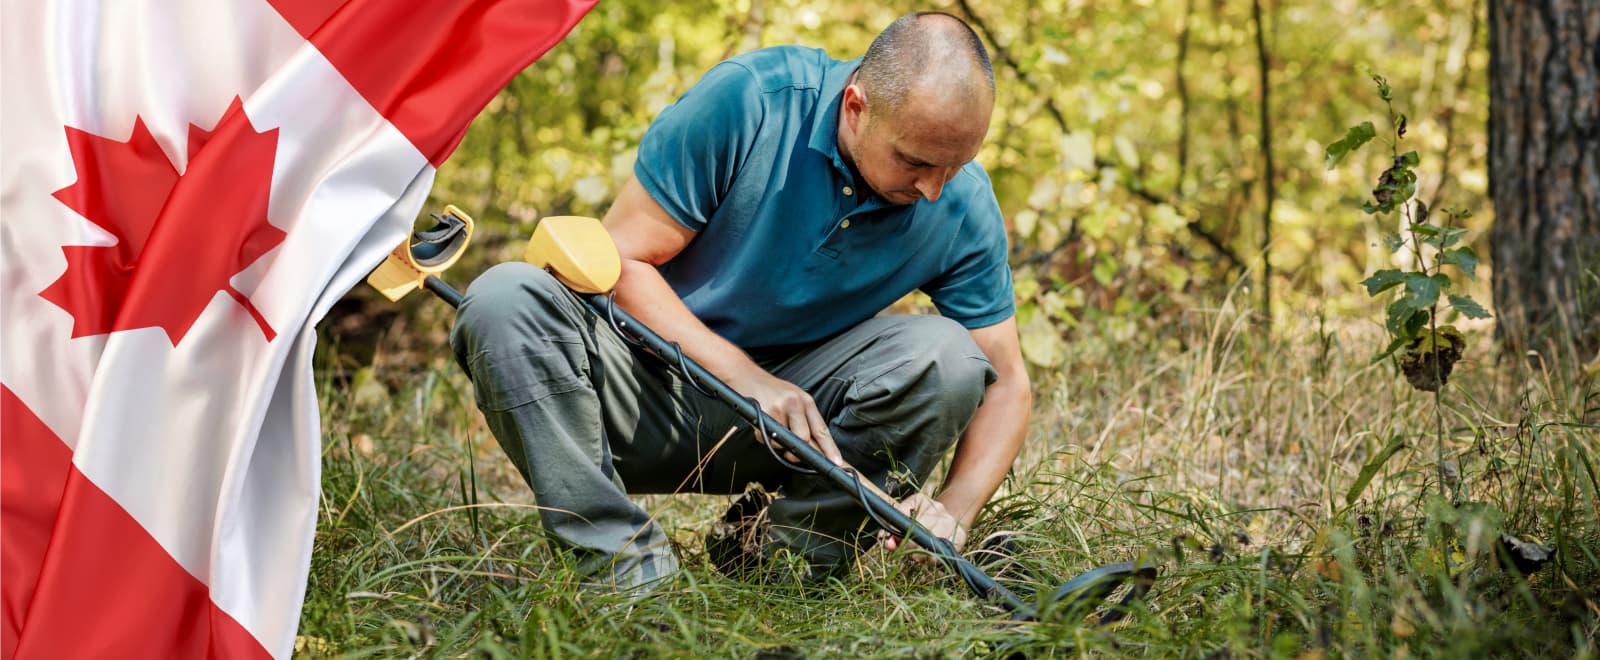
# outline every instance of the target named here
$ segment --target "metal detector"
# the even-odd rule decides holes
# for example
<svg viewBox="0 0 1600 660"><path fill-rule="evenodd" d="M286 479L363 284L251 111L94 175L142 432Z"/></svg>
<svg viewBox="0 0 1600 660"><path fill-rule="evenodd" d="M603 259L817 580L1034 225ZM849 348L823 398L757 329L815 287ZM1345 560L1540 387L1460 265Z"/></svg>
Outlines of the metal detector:
<svg viewBox="0 0 1600 660"><path fill-rule="evenodd" d="M600 221L590 217L560 216L541 219L525 251L523 259L551 273L629 342L650 352L706 394L722 401L751 423L762 436L799 459L799 465L791 464L773 452L775 459L795 469L825 477L856 499L876 524L896 536L912 540L950 567L982 599L998 602L1018 621L1038 621L1043 614L1060 621L1083 616L1125 583L1129 588L1118 604L1100 617L1099 623L1108 624L1126 616L1128 604L1150 592L1157 574L1156 566L1143 562L1122 562L1101 566L1082 574L1044 595L1038 604L1025 601L961 555L950 541L934 535L895 508L895 500L852 468L833 464L819 451L763 412L757 402L740 394L684 354L676 343L665 340L615 304L609 294L620 275L620 256ZM453 307L459 307L463 296L437 277L458 259L471 237L472 220L452 205L431 229L419 232L400 245L367 281L394 301L419 287L427 288Z"/></svg>

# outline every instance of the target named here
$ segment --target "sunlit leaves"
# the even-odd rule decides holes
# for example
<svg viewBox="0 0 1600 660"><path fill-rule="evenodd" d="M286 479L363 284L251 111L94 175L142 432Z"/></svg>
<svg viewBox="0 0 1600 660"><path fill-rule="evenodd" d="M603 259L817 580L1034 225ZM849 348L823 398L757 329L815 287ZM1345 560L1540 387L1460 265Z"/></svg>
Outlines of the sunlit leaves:
<svg viewBox="0 0 1600 660"><path fill-rule="evenodd" d="M1440 262L1456 266L1462 273L1470 279L1474 279L1478 258L1474 250L1469 246L1464 246L1459 248L1447 250L1440 253Z"/></svg>
<svg viewBox="0 0 1600 660"><path fill-rule="evenodd" d="M1326 169L1331 170L1348 154L1358 149L1376 136L1376 131L1374 125L1368 121L1348 129L1343 138L1327 145L1325 152L1325 161Z"/></svg>
<svg viewBox="0 0 1600 660"><path fill-rule="evenodd" d="M1361 283L1366 286L1369 296L1375 296L1382 292L1400 284L1405 281L1405 276L1399 269L1387 269L1378 271Z"/></svg>
<svg viewBox="0 0 1600 660"><path fill-rule="evenodd" d="M1094 140L1093 134L1087 131L1073 131L1060 138L1059 143L1062 169L1069 172L1074 170L1093 171L1095 167Z"/></svg>
<svg viewBox="0 0 1600 660"><path fill-rule="evenodd" d="M1152 208L1146 217L1152 226L1158 229L1175 234L1183 229L1188 221L1174 207L1168 204L1159 204Z"/></svg>
<svg viewBox="0 0 1600 660"><path fill-rule="evenodd" d="M1091 270L1092 275L1095 281L1103 286L1110 286L1115 278L1118 268L1116 260L1109 255L1102 253L1096 260Z"/></svg>
<svg viewBox="0 0 1600 660"><path fill-rule="evenodd" d="M1431 225L1417 225L1413 229L1418 235L1423 237L1423 243L1441 249L1448 248L1457 243L1465 234L1467 230L1461 227L1439 227ZM1473 252L1471 264L1476 265L1476 256Z"/></svg>
<svg viewBox="0 0 1600 660"><path fill-rule="evenodd" d="M1448 299L1452 308L1466 317L1470 319L1483 319L1490 318L1492 315L1473 299L1467 296L1449 295Z"/></svg>
<svg viewBox="0 0 1600 660"><path fill-rule="evenodd" d="M1382 241L1384 246L1391 255L1404 247L1405 239L1402 235L1392 232L1387 232L1382 236Z"/></svg>
<svg viewBox="0 0 1600 660"><path fill-rule="evenodd" d="M1255 49L1246 6L1230 3L1140 2L1110 11L1091 3L1047 1L1039 3L971 3L994 61L997 103L986 141L976 159L989 171L1001 209L1012 227L1013 267L1038 283L1040 299L1051 292L1084 298L1086 309L1046 317L1061 332L1072 333L1070 317L1097 324L1121 310L1147 314L1135 323L1176 319L1247 265L1220 257L1213 240L1249 263L1257 259L1263 166L1255 123ZM875 33L909 5L821 0L695 0L668 4L607 0L552 52L518 76L475 122L465 141L439 173L429 207L449 202L476 207L481 231L513 246L539 216L602 213L631 173L634 147L656 112L686 90L716 61L753 48L791 43L820 48L841 60L860 56ZM1464 78L1466 87L1449 91L1442 62L1483 55L1467 36L1468 22L1432 25L1439 16L1464 13L1468 0L1442 0L1438 5L1388 7L1356 17L1336 5L1286 5L1272 19L1272 71L1285 92L1274 90L1272 149L1277 155L1272 260L1292 282L1317 277L1351 283L1343 288L1273 286L1274 295L1288 308L1303 308L1310 296L1327 296L1330 309L1348 309L1364 275L1362 246L1374 240L1394 252L1409 248L1387 218L1373 230L1348 202L1393 163L1385 121L1400 117L1374 102L1367 77L1344 75L1361 62L1381 62L1396 83L1388 93L1398 108L1420 79L1437 81L1423 98L1473 98L1485 88L1481 75ZM1454 103L1453 156L1447 192L1473 188L1468 179L1482 180L1483 103ZM1405 144L1429 162L1439 152L1441 107L1411 108ZM1399 180L1390 194L1397 206L1414 203L1415 185ZM496 247L469 256L486 262L516 256ZM1187 56L1178 63L1178 34L1189 30ZM1445 194L1448 203L1478 205L1481 199ZM1315 170L1318 164L1339 164L1331 175ZM1422 56L1429 48L1449 57Z"/></svg>
<svg viewBox="0 0 1600 660"><path fill-rule="evenodd" d="M1020 340L1022 353L1027 361L1037 366L1047 368L1059 366L1065 358L1065 345L1060 331L1042 314L1037 313L1020 327Z"/></svg>
<svg viewBox="0 0 1600 660"><path fill-rule="evenodd" d="M1437 302L1441 287L1448 286L1450 282L1449 278L1440 274L1429 275L1417 272L1407 272L1404 279L1406 294L1402 300L1416 309L1423 309L1431 306Z"/></svg>

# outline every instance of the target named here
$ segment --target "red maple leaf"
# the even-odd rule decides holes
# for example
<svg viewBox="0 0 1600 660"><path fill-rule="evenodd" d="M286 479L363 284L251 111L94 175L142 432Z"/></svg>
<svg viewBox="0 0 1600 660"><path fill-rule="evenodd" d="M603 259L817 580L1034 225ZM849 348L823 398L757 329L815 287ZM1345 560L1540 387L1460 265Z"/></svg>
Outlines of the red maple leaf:
<svg viewBox="0 0 1600 660"><path fill-rule="evenodd" d="M268 223L267 214L278 129L256 132L237 96L211 132L189 125L187 169L180 175L139 117L127 141L116 141L70 127L65 129L78 176L76 183L53 193L58 200L119 239L113 246L63 246L68 265L65 273L39 295L74 315L73 338L139 328L161 327L175 347L219 291L229 293L255 320L269 342L276 334L250 300L228 282L231 278L283 241L286 233Z"/></svg>

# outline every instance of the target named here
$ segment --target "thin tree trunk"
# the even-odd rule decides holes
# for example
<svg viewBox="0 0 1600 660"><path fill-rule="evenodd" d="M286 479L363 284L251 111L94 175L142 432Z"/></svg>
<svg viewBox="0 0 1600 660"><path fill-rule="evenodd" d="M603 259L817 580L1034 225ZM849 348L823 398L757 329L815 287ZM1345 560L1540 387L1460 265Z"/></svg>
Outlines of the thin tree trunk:
<svg viewBox="0 0 1600 660"><path fill-rule="evenodd" d="M1270 326L1272 320L1271 295L1272 266L1270 256L1272 213L1275 200L1274 165L1272 150L1270 115L1269 55L1265 45L1264 27L1260 0L1252 0L1252 13L1255 31L1259 68L1260 100L1259 109L1262 152L1264 159L1265 204L1262 219L1262 232L1260 249L1263 266L1261 306L1265 322Z"/></svg>
<svg viewBox="0 0 1600 660"><path fill-rule="evenodd" d="M1582 354L1546 357L1584 357L1600 343L1600 0L1489 0L1490 77L1489 152L1490 191L1496 214L1491 234L1494 300L1499 324L1497 333L1515 349L1549 350L1573 340Z"/></svg>
<svg viewBox="0 0 1600 660"><path fill-rule="evenodd" d="M1186 84L1185 69L1190 39L1190 26L1193 19L1194 0L1187 0L1180 34L1176 66L1176 89L1180 102L1180 133L1177 157L1177 175L1174 196L1178 200L1184 199L1190 137L1190 101Z"/></svg>

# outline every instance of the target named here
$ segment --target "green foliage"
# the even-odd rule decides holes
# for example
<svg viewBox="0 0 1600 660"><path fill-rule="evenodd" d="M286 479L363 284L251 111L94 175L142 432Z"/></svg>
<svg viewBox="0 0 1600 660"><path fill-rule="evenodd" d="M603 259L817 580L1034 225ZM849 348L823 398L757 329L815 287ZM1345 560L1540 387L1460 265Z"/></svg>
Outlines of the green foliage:
<svg viewBox="0 0 1600 660"><path fill-rule="evenodd" d="M1395 436L1384 449L1375 455L1363 465L1356 478L1345 495L1346 506L1352 506L1357 502L1369 483L1392 457L1407 446L1403 437Z"/></svg>
<svg viewBox="0 0 1600 660"><path fill-rule="evenodd" d="M1362 211L1379 217L1383 242L1391 254L1408 244L1412 246L1412 266L1408 269L1380 269L1361 282L1369 296L1377 297L1404 285L1397 293L1390 295L1384 326L1391 340L1372 360L1382 360L1405 348L1404 360L1434 359L1443 344L1437 324L1441 294L1455 284L1443 266L1450 266L1467 280L1476 279L1477 253L1469 246L1454 247L1469 231L1456 224L1470 217L1470 212L1442 209L1443 221L1437 225L1427 203L1415 198L1419 155L1415 150L1399 154L1398 145L1407 136L1407 117L1393 109L1393 88L1384 77L1368 70L1389 113L1391 130L1384 140L1391 146L1391 165L1379 176L1372 200L1362 204ZM1371 122L1365 122L1348 130L1345 137L1326 146L1329 168L1376 136ZM1466 294L1446 294L1450 310L1472 319L1490 318L1489 312ZM1380 223L1382 218L1398 209L1402 210L1401 231L1395 231ZM1442 365L1443 376L1423 380L1436 389L1447 378L1453 359ZM1449 331L1460 339L1459 331L1450 326ZM1434 248L1425 254L1423 246Z"/></svg>
<svg viewBox="0 0 1600 660"><path fill-rule="evenodd" d="M1486 319L1491 317L1491 314L1475 301L1469 297L1465 296L1458 296L1453 294L1448 297L1451 305L1454 310L1471 319Z"/></svg>
<svg viewBox="0 0 1600 660"><path fill-rule="evenodd" d="M1464 246L1460 248L1443 250L1439 256L1440 263L1455 266L1460 273L1470 279L1476 279L1475 271L1478 259L1474 250L1469 246Z"/></svg>
<svg viewBox="0 0 1600 660"><path fill-rule="evenodd" d="M1111 9L1075 0L1043 0L1033 3L855 3L838 0L698 0L670 4L607 0L546 56L518 76L476 120L456 153L441 167L427 208L459 203L479 221L478 241L453 276L459 287L492 263L519 258L520 246L539 217L567 214L602 215L632 170L638 140L653 117L720 59L765 45L798 44L823 48L840 59L860 56L878 29L903 12L933 8L973 18L994 59L998 98L987 142L979 153L1010 226L1014 273L1037 285L1018 296L1019 322L1042 310L1034 354L1047 357L1063 342L1117 338L1152 332L1233 286L1259 265L1260 195L1265 179L1253 103L1256 57L1248 4L1154 0ZM1414 145L1421 157L1452 152L1451 186L1481 194L1484 178L1484 42L1470 18L1474 0L1443 0L1427 5L1308 4L1267 8L1277 197L1272 248L1275 309L1325 309L1334 319L1363 311L1363 300L1331 283L1362 277L1362 223L1340 212L1352 180L1368 176L1347 160L1327 174L1322 136L1365 121L1366 107L1346 88L1352 62L1383 60L1396 81L1396 102L1437 98L1440 112L1411 116L1410 126L1439 138Z"/></svg>
<svg viewBox="0 0 1600 660"><path fill-rule="evenodd" d="M1325 150L1326 169L1331 170L1350 152L1359 148L1367 142L1376 137L1376 130L1371 122L1367 121L1350 128L1343 139L1329 144Z"/></svg>

